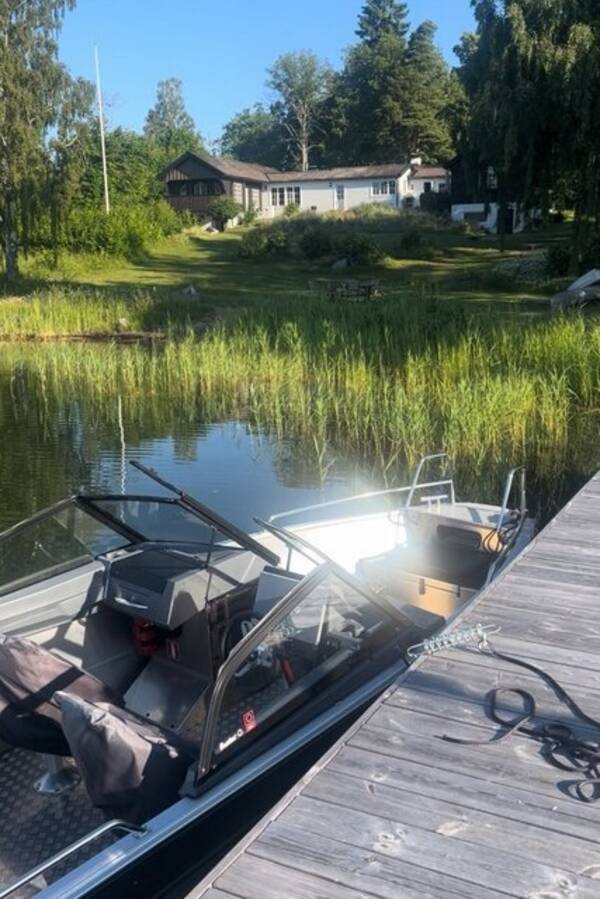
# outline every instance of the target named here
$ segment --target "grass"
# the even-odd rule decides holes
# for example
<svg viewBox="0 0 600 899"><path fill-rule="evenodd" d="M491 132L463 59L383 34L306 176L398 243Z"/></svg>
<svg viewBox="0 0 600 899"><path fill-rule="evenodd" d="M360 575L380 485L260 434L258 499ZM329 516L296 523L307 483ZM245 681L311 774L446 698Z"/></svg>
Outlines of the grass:
<svg viewBox="0 0 600 899"><path fill-rule="evenodd" d="M136 262L111 258L63 256L53 269L45 256L31 256L22 266L23 277L18 289L0 299L0 340L85 334L110 335L120 331L165 332L206 321L223 309L249 309L299 298L310 299L309 280L320 277L349 277L346 273L336 275L326 263L311 263L299 258L271 258L249 262L239 258L238 248L243 228L221 234L208 234L199 229L164 240L146 257ZM532 241L542 248L566 235L567 225L530 235L520 235L509 239L507 255L502 255L495 237L478 237L428 224L426 219L421 235L434 252L430 260L390 257L375 270L351 272L378 276L389 299L412 297L418 303L426 295L438 296L449 301L470 301L474 308L541 309L555 285L523 283L517 278L501 273L506 260L526 258ZM386 221L369 223L370 234L391 254L395 254L399 236ZM182 291L191 284L197 292L196 299L187 298Z"/></svg>
<svg viewBox="0 0 600 899"><path fill-rule="evenodd" d="M305 441L306 453L324 456L324 448L333 447L376 470L382 479L393 481L394 473L411 466L422 453L443 447L458 461L461 480L479 495L486 472L495 480L498 469L523 462L543 481L553 483L566 471L590 471L595 463L595 441L589 437L598 426L600 387L600 324L577 317L538 321L510 321L494 315L474 319L468 310L429 300L420 305L405 301L388 302L379 308L349 307L325 312L320 304L306 301L253 310L241 319L216 325L201 341L191 334L150 350L107 345L84 354L68 344L5 351L2 366L14 383L15 397L41 396L52 406L53 396L79 401L84 394L99 415L112 414L119 395L129 418L164 428L164 419L200 416L207 420L244 419L272 433Z"/></svg>

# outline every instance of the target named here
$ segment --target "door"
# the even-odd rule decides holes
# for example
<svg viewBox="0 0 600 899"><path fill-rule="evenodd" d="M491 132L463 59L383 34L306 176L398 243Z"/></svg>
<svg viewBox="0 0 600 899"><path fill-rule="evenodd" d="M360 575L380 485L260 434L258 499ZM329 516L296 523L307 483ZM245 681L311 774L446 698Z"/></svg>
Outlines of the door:
<svg viewBox="0 0 600 899"><path fill-rule="evenodd" d="M341 210L345 209L345 185L339 183L336 187L336 209Z"/></svg>

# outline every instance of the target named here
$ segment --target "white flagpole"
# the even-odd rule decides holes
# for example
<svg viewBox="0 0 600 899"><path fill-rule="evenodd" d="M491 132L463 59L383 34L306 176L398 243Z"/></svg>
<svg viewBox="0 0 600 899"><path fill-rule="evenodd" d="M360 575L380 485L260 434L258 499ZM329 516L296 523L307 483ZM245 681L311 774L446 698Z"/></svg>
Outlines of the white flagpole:
<svg viewBox="0 0 600 899"><path fill-rule="evenodd" d="M98 49L96 45L94 49L95 59L98 109L100 132L104 193L105 209L107 216L110 212L110 204L108 182L105 139L104 120L103 104L101 88Z"/></svg>

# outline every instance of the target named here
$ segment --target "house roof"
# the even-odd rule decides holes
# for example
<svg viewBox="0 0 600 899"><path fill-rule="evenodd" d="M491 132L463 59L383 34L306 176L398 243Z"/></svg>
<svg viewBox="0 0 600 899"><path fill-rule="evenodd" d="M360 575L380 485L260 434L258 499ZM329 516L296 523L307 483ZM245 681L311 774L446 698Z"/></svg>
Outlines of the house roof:
<svg viewBox="0 0 600 899"><path fill-rule="evenodd" d="M274 168L258 164L241 162L236 160L214 156L206 153L193 151L186 151L166 167L161 174L164 178L170 169L176 168L184 159L190 157L212 168L218 173L226 177L262 182L266 182L270 173L278 172Z"/></svg>
<svg viewBox="0 0 600 899"><path fill-rule="evenodd" d="M359 179L370 179L384 177L399 177L411 168L407 163L392 163L381 165L342 167L327 169L315 169L307 171L269 172L268 179L270 183L278 183Z"/></svg>
<svg viewBox="0 0 600 899"><path fill-rule="evenodd" d="M450 172L445 168L441 166L432 166L416 165L412 167L412 178L447 178Z"/></svg>

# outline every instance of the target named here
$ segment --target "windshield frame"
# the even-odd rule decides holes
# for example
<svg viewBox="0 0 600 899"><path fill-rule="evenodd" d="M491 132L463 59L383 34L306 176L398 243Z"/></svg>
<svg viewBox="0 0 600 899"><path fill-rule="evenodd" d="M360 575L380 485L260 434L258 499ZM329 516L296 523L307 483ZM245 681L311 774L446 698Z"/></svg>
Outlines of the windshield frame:
<svg viewBox="0 0 600 899"><path fill-rule="evenodd" d="M405 616L384 598L377 595L370 588L332 560L325 562L310 573L293 587L233 649L219 670L215 680L206 717L204 732L194 779L195 787L216 768L212 763L217 735L217 726L226 690L235 672L246 657L250 655L262 642L266 633L283 621L293 610L300 603L329 576L333 575L365 598L379 609L390 621L392 625L397 626L406 621Z"/></svg>

